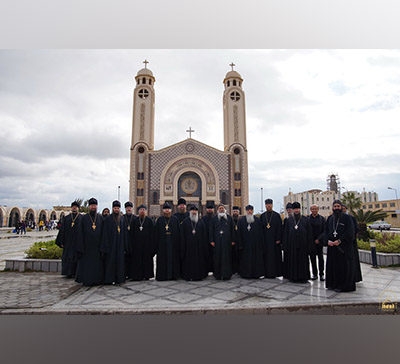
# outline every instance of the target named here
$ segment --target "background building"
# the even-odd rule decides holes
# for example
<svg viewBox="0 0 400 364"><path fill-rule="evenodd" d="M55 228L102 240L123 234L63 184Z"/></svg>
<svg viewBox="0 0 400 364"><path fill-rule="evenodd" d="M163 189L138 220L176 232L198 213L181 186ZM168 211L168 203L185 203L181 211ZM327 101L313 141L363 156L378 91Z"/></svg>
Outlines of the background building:
<svg viewBox="0 0 400 364"><path fill-rule="evenodd" d="M133 202L135 210L141 203L149 206L149 214L153 216L159 216L163 205L166 201L175 206L179 198L184 197L188 204L197 205L201 213L204 213L207 201L212 201L216 204L223 203L229 211L232 206L236 205L242 208L248 204L248 162L247 158L245 96L242 86L243 80L240 74L232 69L226 75L223 81L224 86L223 97L224 151L214 148L192 138L192 128L188 129L189 138L159 150L154 150L155 85L156 80L151 70L147 69L147 60L144 67L136 75L136 85L133 95L133 111L132 140L130 152L130 166L129 199Z"/></svg>
<svg viewBox="0 0 400 364"><path fill-rule="evenodd" d="M385 220L393 226L391 227L400 227L400 199L392 199L394 200L372 201L374 202L369 201L365 203L363 203L362 208L365 211L375 211L381 209L388 214Z"/></svg>

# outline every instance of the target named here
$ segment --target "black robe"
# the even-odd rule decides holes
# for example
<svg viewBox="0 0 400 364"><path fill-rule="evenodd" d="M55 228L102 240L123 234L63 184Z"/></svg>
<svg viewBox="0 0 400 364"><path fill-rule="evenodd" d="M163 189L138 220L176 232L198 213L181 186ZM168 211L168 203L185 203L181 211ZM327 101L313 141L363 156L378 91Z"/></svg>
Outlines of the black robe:
<svg viewBox="0 0 400 364"><path fill-rule="evenodd" d="M152 219L146 216L144 220L142 220L137 216L133 221L132 227L130 231L131 233L129 237L129 251L127 255L127 277L132 280L147 280L154 277L154 267L153 258L155 254L154 239L153 241L154 233L154 225Z"/></svg>
<svg viewBox="0 0 400 364"><path fill-rule="evenodd" d="M202 220L205 226L206 231L204 236L206 245L208 246L207 265L207 271L209 272L213 272L213 248L209 243L209 233L211 221L214 216L214 215L208 216L210 215L206 214L202 217L201 221Z"/></svg>
<svg viewBox="0 0 400 364"><path fill-rule="evenodd" d="M120 216L119 225L116 222L116 217L114 220L114 214L112 214L104 219L103 231L100 251L104 255L105 273L104 283L107 284L118 283L122 283L126 281L125 260L125 255L128 249L128 245L127 243L128 239L125 226L124 216ZM118 225L121 230L118 232Z"/></svg>
<svg viewBox="0 0 400 364"><path fill-rule="evenodd" d="M263 257L264 253L262 231L261 223L258 217L254 216L254 222L250 224L247 223L246 216L240 218L238 225L238 247L240 260L239 273L242 278L259 278L264 275L264 261Z"/></svg>
<svg viewBox="0 0 400 364"><path fill-rule="evenodd" d="M286 264L287 271L286 273L289 280L297 282L303 282L310 279L309 261L308 254L314 249L313 245L314 244L311 225L309 219L301 215L297 225L297 229L295 228L296 224L295 218L294 216L287 219L285 227L283 247L285 252L285 259L287 259L287 266Z"/></svg>
<svg viewBox="0 0 400 364"><path fill-rule="evenodd" d="M62 259L62 269L61 274L66 276L71 277L76 275L77 259L77 250L78 234L82 217L81 213L76 217L76 214L72 213L67 215L63 220L55 242L59 247L63 248ZM72 223L73 217L76 218Z"/></svg>
<svg viewBox="0 0 400 364"><path fill-rule="evenodd" d="M354 226L350 216L343 213L341 213L338 219L333 215L329 216L325 225L325 242L332 241L341 240L341 244L338 246L328 247L327 253L326 272L326 287L329 289L338 289L342 291L355 291L355 272L354 249L353 241L354 235ZM333 234L336 228L337 235Z"/></svg>
<svg viewBox="0 0 400 364"><path fill-rule="evenodd" d="M239 248L237 243L236 245L232 246L232 273L238 273L239 271ZM239 239L238 225L240 218L240 216L237 217L237 221L232 215L232 220L234 228L233 230L233 234L232 241L237 242Z"/></svg>
<svg viewBox="0 0 400 364"><path fill-rule="evenodd" d="M191 221L189 216L182 223L180 227L181 237L181 248L182 270L182 277L186 280L199 280L207 277L208 273L207 267L208 245L205 237L206 231L205 223L200 219L196 224ZM192 233L194 229L195 234Z"/></svg>
<svg viewBox="0 0 400 364"><path fill-rule="evenodd" d="M172 216L175 216L178 220L180 225L184 221L188 216L189 218L189 212L182 213L178 212L177 212Z"/></svg>
<svg viewBox="0 0 400 364"><path fill-rule="evenodd" d="M220 219L215 215L211 221L209 233L209 243L214 242L215 246L213 249L213 257L214 267L213 274L216 279L230 279L232 275L232 238L234 234L234 230L232 218L231 216L227 215L227 219L223 218Z"/></svg>
<svg viewBox="0 0 400 364"><path fill-rule="evenodd" d="M178 279L180 276L180 238L179 221L175 216L171 216L169 220L168 229L167 231L166 227L168 219L161 215L157 220L155 226L155 248L157 256L156 261L156 280L162 281Z"/></svg>
<svg viewBox="0 0 400 364"><path fill-rule="evenodd" d="M82 217L78 238L78 245L77 250L79 259L77 265L76 282L81 283L88 286L102 284L104 280L104 266L100 251L100 247L103 227L103 218L100 214L92 215L87 214ZM96 228L93 231L93 224L94 220Z"/></svg>
<svg viewBox="0 0 400 364"><path fill-rule="evenodd" d="M273 278L278 277L283 275L282 248L282 220L280 216L277 212L273 211L269 212L265 211L260 217L262 229L262 236L264 244L264 262L265 272L264 274L266 278ZM276 244L277 240L281 242L280 244ZM270 227L268 229L268 223Z"/></svg>
<svg viewBox="0 0 400 364"><path fill-rule="evenodd" d="M358 224L354 216L350 215L349 215L352 220L354 227L354 236L353 240L354 252L355 275L355 281L358 282L362 281L362 275L359 257L359 254L357 242L357 235L359 230L358 228Z"/></svg>

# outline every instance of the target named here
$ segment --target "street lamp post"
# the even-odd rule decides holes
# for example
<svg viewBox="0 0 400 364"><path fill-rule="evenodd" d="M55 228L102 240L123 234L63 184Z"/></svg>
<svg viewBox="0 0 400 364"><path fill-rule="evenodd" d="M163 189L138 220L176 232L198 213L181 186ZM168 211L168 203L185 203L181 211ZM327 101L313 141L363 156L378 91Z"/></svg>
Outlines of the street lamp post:
<svg viewBox="0 0 400 364"><path fill-rule="evenodd" d="M396 212L397 215L399 212L398 200L397 189L392 187L389 187L387 188L395 191L396 200L395 205L397 208L395 212Z"/></svg>
<svg viewBox="0 0 400 364"><path fill-rule="evenodd" d="M120 201L120 186L118 186L118 201Z"/></svg>
<svg viewBox="0 0 400 364"><path fill-rule="evenodd" d="M261 186L261 213L263 213L263 189Z"/></svg>

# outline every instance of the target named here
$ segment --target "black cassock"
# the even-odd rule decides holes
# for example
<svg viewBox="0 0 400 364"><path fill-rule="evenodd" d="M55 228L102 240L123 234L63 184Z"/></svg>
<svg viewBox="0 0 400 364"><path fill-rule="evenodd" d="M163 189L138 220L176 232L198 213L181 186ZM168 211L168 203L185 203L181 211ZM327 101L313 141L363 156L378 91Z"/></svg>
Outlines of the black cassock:
<svg viewBox="0 0 400 364"><path fill-rule="evenodd" d="M103 227L103 217L99 214L87 214L82 217L80 226L77 251L79 259L78 260L77 267L76 282L81 283L88 286L102 284L104 279L104 266L100 251L100 247ZM95 229L93 229L93 225L95 225Z"/></svg>
<svg viewBox="0 0 400 364"><path fill-rule="evenodd" d="M134 280L147 280L154 277L154 268L153 259L155 252L153 237L154 235L154 225L152 219L146 216L143 220L137 216L134 220L131 229L129 239L129 252L127 255L127 278Z"/></svg>
<svg viewBox="0 0 400 364"><path fill-rule="evenodd" d="M214 242L215 246L213 249L213 274L216 279L230 279L232 275L232 239L234 232L232 217L227 214L227 219L223 218L220 219L215 215L211 221L209 233L209 242Z"/></svg>
<svg viewBox="0 0 400 364"><path fill-rule="evenodd" d="M264 262L265 272L264 274L266 278L273 278L278 277L283 275L282 248L282 244L277 244L276 245L276 241L280 241L282 243L282 220L279 214L274 211L269 212L264 212L260 217L262 228L262 236L264 244L264 248L265 252L264 257Z"/></svg>
<svg viewBox="0 0 400 364"><path fill-rule="evenodd" d="M239 271L239 248L237 243L235 246L232 246L232 273L238 273ZM232 241L237 242L239 239L238 225L239 223L240 217L239 215L236 221L234 217L232 217L233 226L234 226L233 232Z"/></svg>
<svg viewBox="0 0 400 364"><path fill-rule="evenodd" d="M330 289L338 289L342 291L355 291L355 272L354 249L353 241L354 233L354 228L352 220L348 215L341 213L337 219L334 215L329 216L325 225L325 242L332 241L341 240L341 244L338 246L328 247L327 253L326 272L326 287Z"/></svg>
<svg viewBox="0 0 400 364"><path fill-rule="evenodd" d="M78 234L82 217L82 215L72 213L67 215L63 220L55 242L58 246L63 248L62 259L62 270L61 274L71 277L71 276L75 276L76 272L77 262L77 248Z"/></svg>
<svg viewBox="0 0 400 364"><path fill-rule="evenodd" d="M127 239L128 239L125 227L124 215L119 217L119 225L113 213L104 219L102 239L100 251L104 255L105 271L104 283L107 284L118 283L122 283L126 281L125 260L125 255L128 249Z"/></svg>
<svg viewBox="0 0 400 364"><path fill-rule="evenodd" d="M179 220L174 216L167 218L161 215L157 220L155 226L155 250L157 255L156 262L156 280L162 281L178 279L180 276L180 239Z"/></svg>
<svg viewBox="0 0 400 364"><path fill-rule="evenodd" d="M213 248L209 243L209 233L211 221L214 215L210 215L206 214L202 217L201 221L202 220L205 226L206 231L205 236L205 241L208 247L207 264L207 271L209 272L213 272Z"/></svg>
<svg viewBox="0 0 400 364"><path fill-rule="evenodd" d="M206 240L206 227L204 222L200 220L196 223L192 222L189 217L184 220L180 226L181 237L180 241L181 243L182 277L186 280L199 280L207 277L208 273L207 267L208 249L208 244Z"/></svg>
<svg viewBox="0 0 400 364"><path fill-rule="evenodd" d="M292 281L299 282L310 280L309 260L308 256L310 251L314 249L314 243L311 225L308 218L304 216L300 216L300 218L297 222L294 217L289 217L286 222L284 235L283 246L285 253L285 259L287 259L286 270L287 268L286 278Z"/></svg>
<svg viewBox="0 0 400 364"><path fill-rule="evenodd" d="M178 220L180 225L188 216L189 218L189 212L182 213L178 212L177 212L172 216L175 216Z"/></svg>
<svg viewBox="0 0 400 364"><path fill-rule="evenodd" d="M355 281L358 282L362 281L362 275L359 257L359 254L357 242L357 235L359 230L358 228L358 224L354 216L350 215L349 215L353 223L354 229L353 245L354 249L354 253L355 273Z"/></svg>
<svg viewBox="0 0 400 364"><path fill-rule="evenodd" d="M264 275L264 259L263 257L264 253L261 223L259 218L255 216L254 218L254 222L250 224L247 223L246 216L242 216L238 223L238 244L240 262L239 269L239 273L242 278L259 278Z"/></svg>

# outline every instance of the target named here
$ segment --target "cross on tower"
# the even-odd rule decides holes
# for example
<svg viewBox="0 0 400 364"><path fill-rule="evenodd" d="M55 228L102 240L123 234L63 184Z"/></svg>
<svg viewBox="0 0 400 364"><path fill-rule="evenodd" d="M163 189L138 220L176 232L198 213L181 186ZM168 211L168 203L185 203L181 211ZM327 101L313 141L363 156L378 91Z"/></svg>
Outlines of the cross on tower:
<svg viewBox="0 0 400 364"><path fill-rule="evenodd" d="M194 130L192 130L191 127L191 125L188 130L185 131L189 133L189 138L191 138L191 133L196 131Z"/></svg>
<svg viewBox="0 0 400 364"><path fill-rule="evenodd" d="M149 62L149 60L148 62L146 58L143 62L145 65L145 69L147 69L147 65Z"/></svg>
<svg viewBox="0 0 400 364"><path fill-rule="evenodd" d="M233 62L229 65L232 67L232 72L234 70L233 67L236 66Z"/></svg>

